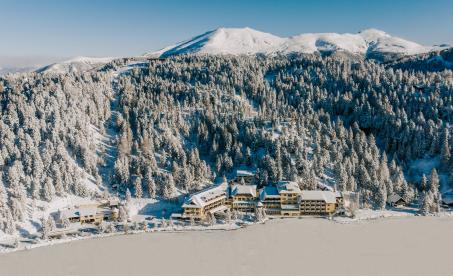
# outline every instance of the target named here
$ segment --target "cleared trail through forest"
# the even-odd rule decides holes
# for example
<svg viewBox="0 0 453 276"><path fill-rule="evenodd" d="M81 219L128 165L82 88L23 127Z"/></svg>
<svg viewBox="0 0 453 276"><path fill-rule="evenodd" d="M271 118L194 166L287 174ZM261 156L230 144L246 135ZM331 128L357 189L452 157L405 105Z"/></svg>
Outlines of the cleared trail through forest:
<svg viewBox="0 0 453 276"><path fill-rule="evenodd" d="M105 132L103 147L104 145L105 154L103 155L104 161L104 166L100 170L104 185L110 189L113 189L111 184L114 176L114 165L117 158L118 153L117 144L117 138L119 133L116 127L116 123L119 115L120 114L118 110L119 106L119 102L120 96L118 85L118 77L121 75L117 72L114 72L112 78L111 82L113 93L113 98L110 104L111 115L105 123Z"/></svg>
<svg viewBox="0 0 453 276"><path fill-rule="evenodd" d="M100 170L104 185L111 190L112 188L112 182L114 175L114 169L116 158L117 160L118 152L117 142L119 138L119 133L116 122L121 115L119 111L120 97L119 84L119 80L120 76L124 74L128 74L133 68L142 67L148 63L136 62L134 63L127 64L113 72L111 82L113 94L113 99L111 100L110 107L111 115L105 123L105 129L104 142L103 144L105 152L104 157L104 166Z"/></svg>

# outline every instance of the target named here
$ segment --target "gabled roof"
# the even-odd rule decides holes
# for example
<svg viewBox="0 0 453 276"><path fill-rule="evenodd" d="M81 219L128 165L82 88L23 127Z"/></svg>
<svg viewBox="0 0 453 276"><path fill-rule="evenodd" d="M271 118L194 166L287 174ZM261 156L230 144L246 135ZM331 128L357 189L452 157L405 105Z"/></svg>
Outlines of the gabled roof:
<svg viewBox="0 0 453 276"><path fill-rule="evenodd" d="M223 183L221 184L216 186L210 187L197 193L193 195L184 203L182 207L197 207L201 208L205 206L210 203L213 199L223 196L226 196L226 193L227 183Z"/></svg>
<svg viewBox="0 0 453 276"><path fill-rule="evenodd" d="M404 199L400 196L396 194L394 194L390 195L387 199L387 202L391 204L398 202L399 200L403 200Z"/></svg>
<svg viewBox="0 0 453 276"><path fill-rule="evenodd" d="M305 190L301 192L301 200L311 200L324 201L327 203L336 203L336 197L334 192L328 191L315 190L311 191L309 191Z"/></svg>
<svg viewBox="0 0 453 276"><path fill-rule="evenodd" d="M257 186L255 185L234 185L231 189L231 196L242 195L249 195L253 197L256 197L257 195Z"/></svg>

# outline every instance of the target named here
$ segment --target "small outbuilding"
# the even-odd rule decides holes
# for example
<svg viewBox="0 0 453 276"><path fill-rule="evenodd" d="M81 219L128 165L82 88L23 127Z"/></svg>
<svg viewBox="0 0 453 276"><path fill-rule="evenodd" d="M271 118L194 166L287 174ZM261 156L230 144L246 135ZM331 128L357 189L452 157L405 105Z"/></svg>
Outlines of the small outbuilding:
<svg viewBox="0 0 453 276"><path fill-rule="evenodd" d="M400 196L396 194L392 194L392 195L388 197L387 201L388 205L392 206L393 207L399 207L406 206L407 204L407 202Z"/></svg>

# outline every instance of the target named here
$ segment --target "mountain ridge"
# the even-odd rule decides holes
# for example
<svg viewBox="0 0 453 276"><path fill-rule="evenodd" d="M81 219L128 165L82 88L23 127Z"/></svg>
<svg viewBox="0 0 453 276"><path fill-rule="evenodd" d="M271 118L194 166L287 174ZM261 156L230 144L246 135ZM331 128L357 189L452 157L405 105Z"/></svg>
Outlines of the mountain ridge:
<svg viewBox="0 0 453 276"><path fill-rule="evenodd" d="M355 33L307 33L286 37L280 37L269 33L256 30L249 27L241 28L226 28L222 27L201 34L155 51L144 54L136 58L165 58L173 56L186 54L205 55L254 55L258 54L273 55L302 54L320 54L341 52L384 62L393 61L409 56L423 54L448 48L452 45L426 46L401 38L393 36L381 30L370 28ZM106 64L116 59L110 57L104 58L77 57L66 61L52 64L39 68L35 72L56 74L80 71L87 71Z"/></svg>
<svg viewBox="0 0 453 276"><path fill-rule="evenodd" d="M369 54L390 54L411 55L429 52L430 51L445 48L441 46L426 46L401 38L393 36L383 31L376 29L366 29L354 34L350 33L306 33L288 37L280 37L269 33L258 31L248 27L242 28L224 28L222 27L202 34L175 44L154 52L146 53L145 56L166 58L173 55L188 54L231 54L236 55L263 54L318 53L338 51L343 51L366 56Z"/></svg>

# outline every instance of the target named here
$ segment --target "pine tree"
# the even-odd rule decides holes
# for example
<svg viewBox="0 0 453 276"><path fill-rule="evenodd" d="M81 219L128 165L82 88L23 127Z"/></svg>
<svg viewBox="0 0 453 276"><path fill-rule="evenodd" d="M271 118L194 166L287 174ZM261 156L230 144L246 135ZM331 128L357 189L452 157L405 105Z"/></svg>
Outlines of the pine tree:
<svg viewBox="0 0 453 276"><path fill-rule="evenodd" d="M44 183L43 190L42 194L44 199L49 202L55 197L55 188L54 188L52 179L48 177L45 181Z"/></svg>
<svg viewBox="0 0 453 276"><path fill-rule="evenodd" d="M49 226L46 219L43 217L41 220L41 230L42 238L43 240L47 240L49 235L50 230L49 227Z"/></svg>
<svg viewBox="0 0 453 276"><path fill-rule="evenodd" d="M173 177L170 175L169 174L166 178L166 182L164 187L163 196L165 199L169 199L172 198L176 191L175 182L174 184Z"/></svg>
<svg viewBox="0 0 453 276"><path fill-rule="evenodd" d="M410 203L411 199L409 188L407 183L404 179L402 186L401 184L401 195L400 195L405 202Z"/></svg>
<svg viewBox="0 0 453 276"><path fill-rule="evenodd" d="M426 176L423 173L421 181L420 186L421 191L427 191L428 189L428 185Z"/></svg>
<svg viewBox="0 0 453 276"><path fill-rule="evenodd" d="M429 190L433 198L433 200L431 210L434 212L439 212L440 208L440 203L439 184L439 176L438 178L437 170L434 168L433 168L431 173L430 182L430 188Z"/></svg>
<svg viewBox="0 0 453 276"><path fill-rule="evenodd" d="M423 190L421 198L420 211L421 214L425 215L429 214L430 210L430 206L431 204L428 192Z"/></svg>
<svg viewBox="0 0 453 276"><path fill-rule="evenodd" d="M9 209L8 208L5 212L5 233L11 235L13 235L16 231L14 220L14 219Z"/></svg>
<svg viewBox="0 0 453 276"><path fill-rule="evenodd" d="M155 198L156 196L156 186L153 178L151 177L147 178L146 179L148 189L148 193L150 198Z"/></svg>
<svg viewBox="0 0 453 276"><path fill-rule="evenodd" d="M441 146L440 154L441 158L441 163L443 168L447 169L451 158L450 145L449 147L448 136L448 130L449 129L445 128L442 135Z"/></svg>
<svg viewBox="0 0 453 276"><path fill-rule="evenodd" d="M131 193L129 189L130 188L127 188L125 196L126 202L131 202L132 196L131 197Z"/></svg>
<svg viewBox="0 0 453 276"><path fill-rule="evenodd" d="M382 210L383 209L385 209L387 200L387 190L385 184L377 182L375 184L375 188L376 186L378 190L376 194L376 203L378 208Z"/></svg>
<svg viewBox="0 0 453 276"><path fill-rule="evenodd" d="M128 218L129 217L128 212L125 206L119 206L118 221L121 222L126 222Z"/></svg>
<svg viewBox="0 0 453 276"><path fill-rule="evenodd" d="M47 220L46 223L49 230L52 231L56 229L56 224L54 219L53 216L49 215Z"/></svg>
<svg viewBox="0 0 453 276"><path fill-rule="evenodd" d="M142 181L140 177L136 177L134 181L135 194L136 198L142 198L143 193L142 188Z"/></svg>

